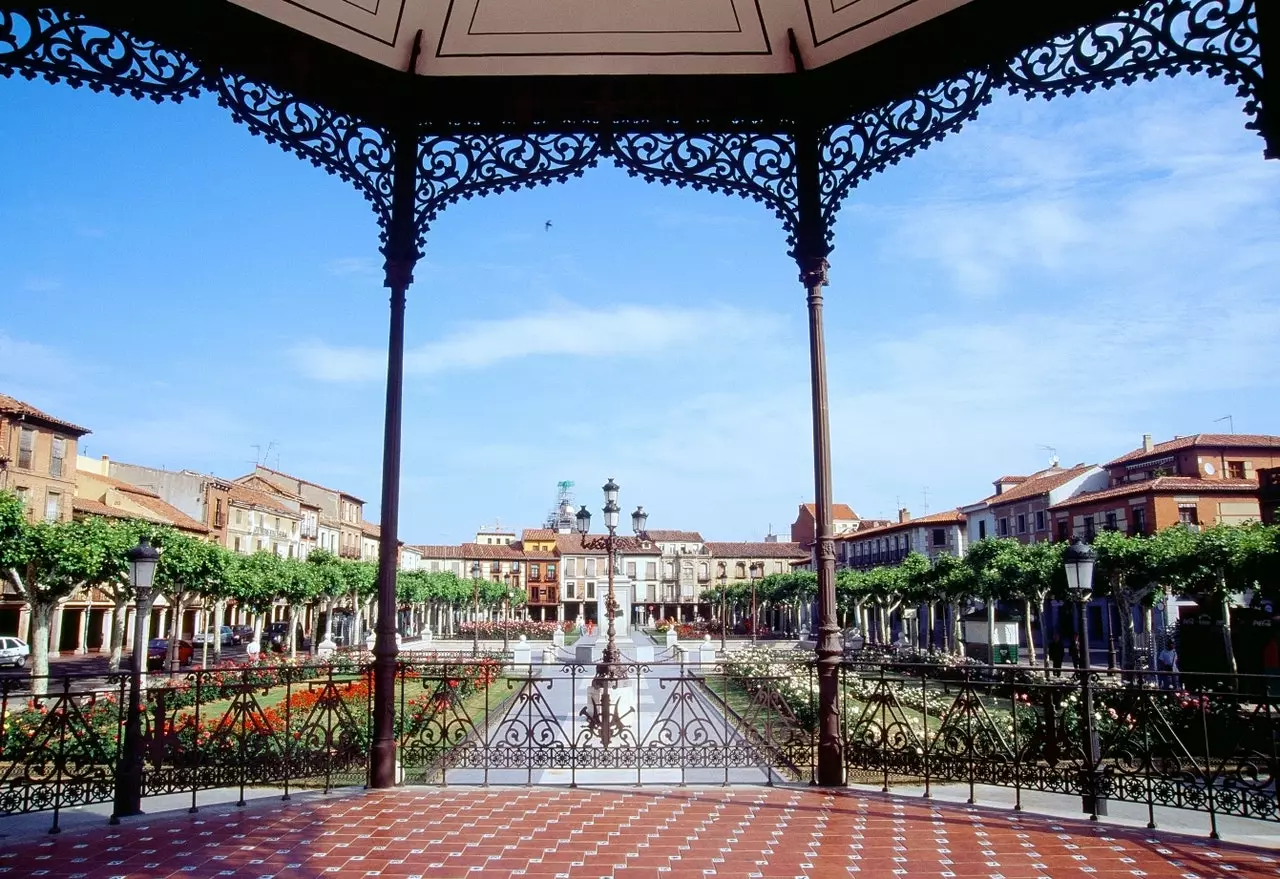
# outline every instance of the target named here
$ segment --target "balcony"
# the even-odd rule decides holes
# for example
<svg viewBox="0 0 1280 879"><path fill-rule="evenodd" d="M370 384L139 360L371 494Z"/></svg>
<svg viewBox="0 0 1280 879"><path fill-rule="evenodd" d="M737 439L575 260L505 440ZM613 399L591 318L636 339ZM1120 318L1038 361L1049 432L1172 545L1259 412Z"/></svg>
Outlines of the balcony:
<svg viewBox="0 0 1280 879"><path fill-rule="evenodd" d="M338 555L342 558L359 560L361 557L361 551L359 547L344 546L339 549Z"/></svg>
<svg viewBox="0 0 1280 879"><path fill-rule="evenodd" d="M254 526L251 530L252 535L267 537L276 540L287 540L291 539L291 533L278 529L270 528L263 526Z"/></svg>
<svg viewBox="0 0 1280 879"><path fill-rule="evenodd" d="M300 527L300 535L304 538L316 538L318 533L318 527L314 522L304 521Z"/></svg>

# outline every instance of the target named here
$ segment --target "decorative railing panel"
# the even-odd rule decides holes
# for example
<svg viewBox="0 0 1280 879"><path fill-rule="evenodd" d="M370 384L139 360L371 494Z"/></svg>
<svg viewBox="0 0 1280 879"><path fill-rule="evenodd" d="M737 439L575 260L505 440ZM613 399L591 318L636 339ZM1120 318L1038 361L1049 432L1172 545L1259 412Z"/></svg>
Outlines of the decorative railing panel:
<svg viewBox="0 0 1280 879"><path fill-rule="evenodd" d="M840 732L848 783L899 784L993 786L1060 794L1144 804L1153 818L1159 806L1278 821L1276 781L1280 755L1280 690L1272 678L1195 679L1170 675L1064 672L1061 677L1026 667L896 663L882 655L873 662L844 662L840 676ZM564 657L517 664L500 654L418 654L402 656L397 678L395 727L401 782L412 784L700 784L808 782L814 779L818 733L816 668L810 654L763 648L717 657L701 648L622 665L626 675L606 687L614 711L604 715L594 665ZM245 795L251 788L328 788L366 783L371 739L371 665L363 654L324 664L252 665L148 676L139 705L143 795L190 793L193 808L201 792L220 787ZM109 678L61 677L45 681L47 694L32 695L30 676L0 677L0 815L38 811L62 809L114 800L128 748L128 675Z"/></svg>

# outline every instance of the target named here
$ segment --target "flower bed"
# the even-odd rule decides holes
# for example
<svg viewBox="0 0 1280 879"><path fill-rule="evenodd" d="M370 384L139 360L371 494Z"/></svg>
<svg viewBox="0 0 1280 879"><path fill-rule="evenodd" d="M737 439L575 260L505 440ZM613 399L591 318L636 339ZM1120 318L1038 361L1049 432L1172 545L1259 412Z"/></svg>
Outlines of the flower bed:
<svg viewBox="0 0 1280 879"><path fill-rule="evenodd" d="M460 624L457 633L451 636L440 636L445 639L472 639L478 631L478 638L486 640L502 640L505 636L507 640L517 640L522 634L529 640L551 640L557 630L567 634L575 629L572 622L507 620L509 621L482 621L477 623L467 622Z"/></svg>

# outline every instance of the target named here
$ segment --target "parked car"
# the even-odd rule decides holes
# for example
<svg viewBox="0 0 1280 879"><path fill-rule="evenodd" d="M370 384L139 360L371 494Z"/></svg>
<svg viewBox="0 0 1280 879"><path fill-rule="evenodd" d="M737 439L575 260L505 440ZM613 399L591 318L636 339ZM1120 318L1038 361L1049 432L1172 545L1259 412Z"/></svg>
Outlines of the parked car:
<svg viewBox="0 0 1280 879"><path fill-rule="evenodd" d="M262 638L262 650L267 651L284 652L288 646L288 622L274 622L267 624L263 631ZM305 636L302 627L298 625L295 632L294 643L297 650L302 651L310 651L311 641L310 636Z"/></svg>
<svg viewBox="0 0 1280 879"><path fill-rule="evenodd" d="M220 640L222 646L231 646L240 643L240 638L234 631L231 626L223 625L220 631ZM202 645L207 641L212 644L214 640L211 632L202 632L196 634L192 639L194 644L198 645Z"/></svg>
<svg viewBox="0 0 1280 879"><path fill-rule="evenodd" d="M234 634L238 639L235 643L248 643L253 640L254 630L253 626L241 625L231 627Z"/></svg>
<svg viewBox="0 0 1280 879"><path fill-rule="evenodd" d="M169 645L168 639L151 639L148 645L148 669L162 669L167 658ZM180 665L189 665L193 661L194 653L194 648L191 642L180 639L177 643L177 658Z"/></svg>
<svg viewBox="0 0 1280 879"><path fill-rule="evenodd" d="M26 664L30 651L28 644L20 638L12 636L1 636L0 641L0 665L11 665L15 668L21 668Z"/></svg>

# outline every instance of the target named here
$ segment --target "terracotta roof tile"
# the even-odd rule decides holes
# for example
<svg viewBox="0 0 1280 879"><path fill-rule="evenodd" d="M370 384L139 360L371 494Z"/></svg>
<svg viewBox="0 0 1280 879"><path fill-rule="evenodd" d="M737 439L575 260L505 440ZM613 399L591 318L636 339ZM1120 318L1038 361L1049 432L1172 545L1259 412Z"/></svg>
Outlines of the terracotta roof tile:
<svg viewBox="0 0 1280 879"><path fill-rule="evenodd" d="M268 493L254 489L239 483L233 483L228 493L229 503L244 506L265 509L277 513L281 513L296 517L300 515L290 509Z"/></svg>
<svg viewBox="0 0 1280 879"><path fill-rule="evenodd" d="M1257 493L1259 484L1252 480L1224 479L1209 480L1190 477L1158 477L1153 479L1130 483L1096 491L1078 494L1053 505L1050 509L1062 509L1135 494L1177 492L1197 495L1219 493Z"/></svg>
<svg viewBox="0 0 1280 879"><path fill-rule="evenodd" d="M709 542L705 545L714 558L769 558L792 559L807 559L811 557L811 553L798 543L780 542Z"/></svg>
<svg viewBox="0 0 1280 879"><path fill-rule="evenodd" d="M852 508L845 504L839 503L832 503L832 509L833 519L846 520L855 520L860 518ZM808 511L810 515L816 519L816 504L811 503L803 504L804 509Z"/></svg>
<svg viewBox="0 0 1280 879"><path fill-rule="evenodd" d="M339 490L332 489L320 484L260 465L258 465L255 472L264 472L272 474L300 483L307 484L325 491L344 496L363 504L364 500L350 493Z"/></svg>
<svg viewBox="0 0 1280 879"><path fill-rule="evenodd" d="M374 538L380 538L381 534L380 525L365 521L360 522L360 530L365 535Z"/></svg>
<svg viewBox="0 0 1280 879"><path fill-rule="evenodd" d="M463 546L457 545L416 545L411 548L418 551L424 560L464 559Z"/></svg>
<svg viewBox="0 0 1280 879"><path fill-rule="evenodd" d="M698 532L694 531L672 530L660 530L649 530L647 533L651 541L672 542L703 542L703 536Z"/></svg>
<svg viewBox="0 0 1280 879"><path fill-rule="evenodd" d="M523 556L522 551L516 547L504 544L488 544L462 543L463 557L467 559L492 560L520 560Z"/></svg>
<svg viewBox="0 0 1280 879"><path fill-rule="evenodd" d="M1081 465L1069 468L1051 468L1034 474L1025 481L996 496L987 499L988 504L993 507L1000 506L1013 501L1045 494L1088 472L1093 465Z"/></svg>
<svg viewBox="0 0 1280 879"><path fill-rule="evenodd" d="M62 428L71 433L76 433L81 436L92 432L88 429L52 416L25 402L4 394L0 394L0 413L19 416L41 421L54 426Z"/></svg>
<svg viewBox="0 0 1280 879"><path fill-rule="evenodd" d="M252 487L254 482L261 483L267 487L263 490L283 496L291 500L302 501L302 496L290 490L277 482L256 473L240 477L234 480L238 483Z"/></svg>
<svg viewBox="0 0 1280 879"><path fill-rule="evenodd" d="M143 515L118 507L114 507L99 500L87 497L77 497L73 499L73 511L88 516L98 516L128 521L144 521L170 525L181 531L191 532L203 536L208 534L210 529L173 507L153 495L143 494L131 494L131 499L147 510L150 515Z"/></svg>
<svg viewBox="0 0 1280 879"><path fill-rule="evenodd" d="M1203 433L1154 444L1152 451L1139 448L1109 462L1105 466L1109 467L1188 448L1199 446L1214 448L1271 448L1280 453L1280 436L1245 434L1213 434Z"/></svg>
<svg viewBox="0 0 1280 879"><path fill-rule="evenodd" d="M555 539L557 532L550 529L539 528L537 529L524 529L522 533L522 540L531 541L550 541Z"/></svg>
<svg viewBox="0 0 1280 879"><path fill-rule="evenodd" d="M855 532L838 535L834 540L841 541L854 540L870 536L877 536L887 533L908 529L914 526L927 526L951 524L963 524L966 520L965 514L956 509L925 515L915 518L909 519L905 522L893 522L872 528L861 529Z"/></svg>

